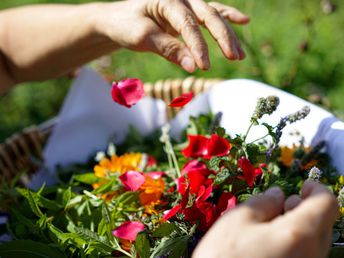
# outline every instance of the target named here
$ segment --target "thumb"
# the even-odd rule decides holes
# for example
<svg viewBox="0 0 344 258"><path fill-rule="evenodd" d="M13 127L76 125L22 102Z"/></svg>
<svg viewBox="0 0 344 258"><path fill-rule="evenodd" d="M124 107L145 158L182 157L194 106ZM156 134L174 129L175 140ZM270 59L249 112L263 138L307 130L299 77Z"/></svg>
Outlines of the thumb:
<svg viewBox="0 0 344 258"><path fill-rule="evenodd" d="M284 202L285 196L281 189L277 187L274 187L267 190L263 195L255 196L243 204L242 208L247 209L249 216L248 215L249 220L253 220L255 222L262 222L269 221L279 215L283 212Z"/></svg>
<svg viewBox="0 0 344 258"><path fill-rule="evenodd" d="M167 33L159 32L149 36L147 47L149 51L153 52L163 57L169 61L174 63L180 66L185 70L191 74L195 69L195 62L190 51L185 44Z"/></svg>

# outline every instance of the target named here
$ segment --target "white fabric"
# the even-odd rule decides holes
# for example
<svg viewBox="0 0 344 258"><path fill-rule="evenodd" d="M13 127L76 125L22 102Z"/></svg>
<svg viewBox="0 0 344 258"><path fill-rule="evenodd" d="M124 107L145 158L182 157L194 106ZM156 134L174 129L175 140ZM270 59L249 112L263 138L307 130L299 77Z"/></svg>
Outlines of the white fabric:
<svg viewBox="0 0 344 258"><path fill-rule="evenodd" d="M116 143L123 140L127 132L129 125L135 126L141 133L146 134L166 123L165 108L163 101L145 98L132 108L128 109L120 106L113 102L110 95L110 86L95 72L90 69L83 69L70 91L59 115L59 122L55 128L47 144L44 152L45 162L45 168L34 178L32 186L38 186L42 180L50 181L54 174L55 165L66 165L79 162L84 162L97 151L105 149L109 140L113 136ZM280 105L277 112L271 116L262 118L268 123L277 124L282 117L298 110L308 104L311 108L311 114L305 119L287 127L281 139L281 143L289 145L298 140L288 133L298 131L305 137L305 143L314 144L321 140L325 140L327 144L327 151L333 159L333 163L340 171L344 173L344 123L340 122L330 113L293 95L256 81L241 79L224 81L207 92L198 96L179 113L171 123L173 136L177 136L188 123L189 116L210 112L223 112L222 126L226 128L230 134L236 134L244 133L247 129L258 98L276 94L280 99ZM255 127L249 135L248 141L253 140L265 134L265 128L259 128Z"/></svg>
<svg viewBox="0 0 344 258"><path fill-rule="evenodd" d="M44 149L44 157L45 161L44 166L33 178L30 186L34 188L40 186L43 180L49 184L54 182L55 167L58 165L64 166L69 164L86 162L90 157L100 150L105 150L110 139L113 138L115 143L123 141L128 131L129 126L131 125L138 129L142 134L148 134L165 123L166 119L165 104L161 101L155 100L151 98L145 98L136 105L129 109L121 106L114 103L111 97L111 87L101 76L94 71L88 68L84 68L74 83L61 109L58 122Z"/></svg>

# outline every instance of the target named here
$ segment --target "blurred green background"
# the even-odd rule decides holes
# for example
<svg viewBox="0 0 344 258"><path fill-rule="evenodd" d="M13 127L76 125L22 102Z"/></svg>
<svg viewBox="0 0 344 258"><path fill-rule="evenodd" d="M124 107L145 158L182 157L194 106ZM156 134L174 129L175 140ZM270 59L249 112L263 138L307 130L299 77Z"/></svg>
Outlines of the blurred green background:
<svg viewBox="0 0 344 258"><path fill-rule="evenodd" d="M344 9L341 0L266 0L262 1L250 0L221 0L219 1L239 8L251 17L250 25L243 27L233 26L241 39L247 54L246 60L241 62L230 62L224 59L219 49L205 30L204 34L208 40L211 57L212 67L208 72L198 71L193 74L199 77L243 78L250 78L273 85L328 108L340 117L344 118L344 52L342 48L344 40ZM26 83L14 89L5 96L0 97L0 142L13 133L27 126L40 123L56 116L66 93L72 81L68 77L41 83ZM127 77L138 77L145 81L155 81L159 79L181 77L186 77L188 74L172 64L168 63L161 58L150 54L135 53L122 50L110 56L110 66L104 66L104 62L97 61L91 64L103 73L116 79ZM35 3L73 3L92 2L85 0L76 1L40 0L0 0L0 9Z"/></svg>

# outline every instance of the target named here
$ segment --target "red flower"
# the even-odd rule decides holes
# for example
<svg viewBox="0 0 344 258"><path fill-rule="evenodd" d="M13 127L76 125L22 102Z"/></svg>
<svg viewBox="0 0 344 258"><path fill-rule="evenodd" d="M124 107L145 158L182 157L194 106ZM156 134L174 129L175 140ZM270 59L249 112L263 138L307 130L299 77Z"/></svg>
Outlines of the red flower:
<svg viewBox="0 0 344 258"><path fill-rule="evenodd" d="M255 175L258 176L263 174L263 168L266 168L266 164L265 163L261 163L258 168L255 168Z"/></svg>
<svg viewBox="0 0 344 258"><path fill-rule="evenodd" d="M236 196L231 193L227 192L223 192L218 201L217 207L217 211L219 215L222 215L227 211L231 209L235 208L236 204Z"/></svg>
<svg viewBox="0 0 344 258"><path fill-rule="evenodd" d="M186 148L182 150L182 154L186 157L191 158L203 157L207 155L208 151L207 149L208 139L207 137L200 135L188 135L189 144Z"/></svg>
<svg viewBox="0 0 344 258"><path fill-rule="evenodd" d="M178 97L172 100L172 102L168 105L171 107L182 107L184 106L191 101L194 95L191 91L190 93L185 93Z"/></svg>
<svg viewBox="0 0 344 258"><path fill-rule="evenodd" d="M207 177L211 172L203 162L196 160L190 160L184 165L181 172L182 172L182 175L188 174L189 172L193 172L195 171Z"/></svg>
<svg viewBox="0 0 344 258"><path fill-rule="evenodd" d="M246 157L243 157L238 160L238 167L242 169L244 176L239 178L243 179L248 185L248 186L252 187L255 179L255 170L251 163L250 162Z"/></svg>
<svg viewBox="0 0 344 258"><path fill-rule="evenodd" d="M186 157L191 158L200 158L198 157L209 159L214 156L223 156L229 153L231 146L227 140L217 135L218 134L213 134L209 140L206 136L198 135L188 135L189 145L182 150L182 154Z"/></svg>
<svg viewBox="0 0 344 258"><path fill-rule="evenodd" d="M130 78L121 81L117 83L118 82L114 82L112 86L112 97L115 102L121 105L125 106L129 108L133 105L137 103L140 99L144 97L144 87L142 81L138 79L134 78Z"/></svg>
<svg viewBox="0 0 344 258"><path fill-rule="evenodd" d="M227 140L223 138L216 134L212 134L211 137L208 142L208 148L207 146L208 151L208 155L207 153L208 158L210 158L214 156L223 156L229 153L231 146Z"/></svg>
<svg viewBox="0 0 344 258"><path fill-rule="evenodd" d="M146 180L145 176L138 172L134 171L128 171L120 176L119 178L125 188L130 191L136 191L144 184Z"/></svg>
<svg viewBox="0 0 344 258"><path fill-rule="evenodd" d="M122 224L122 225L118 227L114 230L112 231L112 235L122 239L128 240L135 241L136 238L138 233L144 230L144 224L138 221L127 221Z"/></svg>

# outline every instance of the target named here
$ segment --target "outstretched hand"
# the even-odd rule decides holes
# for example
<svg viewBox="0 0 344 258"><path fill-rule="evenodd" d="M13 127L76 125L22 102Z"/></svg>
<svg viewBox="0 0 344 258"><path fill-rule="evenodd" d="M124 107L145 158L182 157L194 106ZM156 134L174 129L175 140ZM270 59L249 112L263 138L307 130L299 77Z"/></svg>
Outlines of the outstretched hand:
<svg viewBox="0 0 344 258"><path fill-rule="evenodd" d="M235 60L243 59L245 55L235 34L228 23L245 24L249 22L249 18L234 8L218 3L207 3L202 0L128 0L112 2L95 2L79 5L57 4L27 6L0 11L0 94L6 91L12 86L21 82L51 79L68 73L94 59L112 52L122 47L137 51L144 51L156 53L170 61L179 65L188 72L192 72L198 67L205 70L209 68L210 64L207 44L202 35L200 25L205 26L217 42L223 53L228 59Z"/></svg>
<svg viewBox="0 0 344 258"><path fill-rule="evenodd" d="M282 191L278 188L272 188L266 191L263 195L255 197L237 208L229 212L220 219L215 224L206 234L197 247L192 258L253 258L303 258L307 257L318 258L325 258L330 248L332 232L332 227L338 215L338 205L336 199L325 186L315 182L308 181L302 186L301 197L296 196L291 196L286 201Z"/></svg>
<svg viewBox="0 0 344 258"><path fill-rule="evenodd" d="M101 12L103 19L99 26L99 31L104 32L115 42L120 46L137 51L148 51L156 53L162 56L168 60L179 65L188 72L193 72L196 66L204 70L209 69L210 64L207 44L203 37L199 25L203 25L210 33L217 42L224 55L231 60L238 60L243 59L245 55L235 34L227 21L238 24L245 24L249 22L249 18L235 8L215 2L207 3L201 0L130 0L126 1L113 3L112 8L105 4L105 13ZM177 38L181 35L183 42Z"/></svg>

